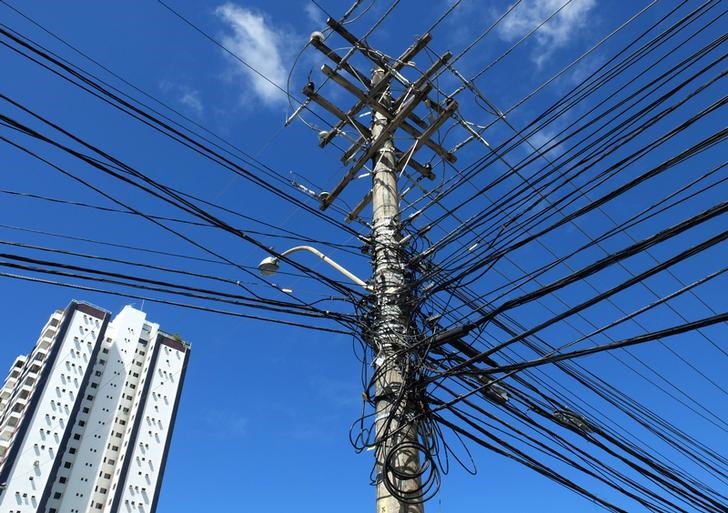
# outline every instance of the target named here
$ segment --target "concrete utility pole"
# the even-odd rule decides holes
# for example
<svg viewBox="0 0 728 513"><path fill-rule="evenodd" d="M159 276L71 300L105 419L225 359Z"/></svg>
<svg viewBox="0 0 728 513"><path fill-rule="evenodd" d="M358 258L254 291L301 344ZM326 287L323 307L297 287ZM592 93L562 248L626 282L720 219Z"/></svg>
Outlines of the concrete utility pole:
<svg viewBox="0 0 728 513"><path fill-rule="evenodd" d="M447 64L453 54L448 51L412 80L404 76L404 68L412 65L413 58L426 47L432 36L428 33L422 35L396 59L387 58L351 33L336 20L329 18L326 24L375 67L371 81L354 63L351 52L343 57L326 44L324 35L318 31L312 34L310 43L336 66L322 65L321 70L325 77L354 97L355 103L346 111L325 98L311 81L303 89L304 96L336 118L330 130L319 132L319 146L324 147L337 136L346 135L345 128L350 127L354 136L353 144L342 153L341 160L348 168L333 190L319 194L320 209L325 210L351 185L358 173L373 159L372 188L347 215L346 222L353 222L371 201L373 207L371 246L374 275L368 288L373 294L372 324L366 336L375 356L374 382L376 481L376 513L423 513L427 489L432 483L420 472L428 467L428 462L420 462L420 452L426 451L419 439L418 425L415 419L421 408L410 394L417 385L415 358L411 350L418 338L410 326L410 292L405 273L405 256L400 230L398 180L401 174L415 172L428 181L435 178L431 165L418 162L415 154L425 149L446 162L455 162L455 156L433 140L433 136L457 109L457 103L448 98L442 105L428 96L433 87L429 79ZM412 140L409 148L398 149L392 140L395 133L404 134ZM359 121L364 108L372 109L372 128ZM400 97L392 99L390 85L394 82L406 90ZM273 269L276 262L265 262L265 268Z"/></svg>
<svg viewBox="0 0 728 513"><path fill-rule="evenodd" d="M379 375L375 387L377 480L376 489L376 513L420 513L424 511L423 503L408 504L391 495L384 482L385 477L391 480L402 495L417 498L420 486L420 470L417 425L411 425L393 435L412 415L407 398L399 398L408 364L408 353L404 350L410 341L407 314L403 307L407 296L407 289L399 229L399 197L394 146L390 135L376 154L372 177L372 251L374 271L372 283L376 298L375 324L373 328L373 342L376 353L375 370ZM388 118L374 110L371 134L374 141L387 130ZM373 72L372 86L376 87L386 72L379 67ZM391 100L388 87L379 100L386 108ZM394 473L384 476L386 459L388 459Z"/></svg>

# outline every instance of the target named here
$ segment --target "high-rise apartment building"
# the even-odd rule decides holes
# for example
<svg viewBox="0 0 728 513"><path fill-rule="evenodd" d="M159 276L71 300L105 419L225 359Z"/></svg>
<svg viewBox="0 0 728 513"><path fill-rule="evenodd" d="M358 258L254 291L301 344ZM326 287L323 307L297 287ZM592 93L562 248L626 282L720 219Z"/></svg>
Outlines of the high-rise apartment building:
<svg viewBox="0 0 728 513"><path fill-rule="evenodd" d="M67 308L52 314L31 353L16 359L0 392L0 512L7 513L153 513L156 507L175 417L191 347L177 337L163 333L157 324L148 322L143 312L127 306L112 320L108 311L74 300Z"/></svg>

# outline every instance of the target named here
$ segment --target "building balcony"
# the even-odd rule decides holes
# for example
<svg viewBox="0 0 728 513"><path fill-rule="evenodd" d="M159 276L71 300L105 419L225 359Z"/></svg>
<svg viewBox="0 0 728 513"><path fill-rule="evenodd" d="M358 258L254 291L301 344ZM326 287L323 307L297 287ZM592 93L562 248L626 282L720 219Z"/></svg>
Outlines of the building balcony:
<svg viewBox="0 0 728 513"><path fill-rule="evenodd" d="M3 385L3 390L8 390L12 392L12 391L15 387L18 381L18 377L11 377L9 376L5 381Z"/></svg>
<svg viewBox="0 0 728 513"><path fill-rule="evenodd" d="M13 411L22 412L25 408L26 407L28 402L28 398L26 397L22 398L18 396L13 402L11 411Z"/></svg>
<svg viewBox="0 0 728 513"><path fill-rule="evenodd" d="M49 342L43 347L39 346L34 350L33 355L33 361L44 360L46 359L51 344Z"/></svg>
<svg viewBox="0 0 728 513"><path fill-rule="evenodd" d="M43 331L43 336L50 336L50 337L54 336L57 332L57 326L54 326L49 323L50 324L47 324L44 333Z"/></svg>
<svg viewBox="0 0 728 513"><path fill-rule="evenodd" d="M13 427L9 426L4 423L3 423L1 428L0 429L0 440L11 440L17 430L15 427Z"/></svg>
<svg viewBox="0 0 728 513"><path fill-rule="evenodd" d="M0 430L0 441L5 440L10 440L12 439L14 435L16 430L15 426L11 426L7 424L4 424Z"/></svg>
<svg viewBox="0 0 728 513"><path fill-rule="evenodd" d="M6 426L15 429L19 423L22 417L22 412L12 411L7 414L5 424Z"/></svg>
<svg viewBox="0 0 728 513"><path fill-rule="evenodd" d="M17 397L21 398L22 399L26 399L30 397L32 395L34 388L33 386L27 384L23 384L19 389L17 392Z"/></svg>

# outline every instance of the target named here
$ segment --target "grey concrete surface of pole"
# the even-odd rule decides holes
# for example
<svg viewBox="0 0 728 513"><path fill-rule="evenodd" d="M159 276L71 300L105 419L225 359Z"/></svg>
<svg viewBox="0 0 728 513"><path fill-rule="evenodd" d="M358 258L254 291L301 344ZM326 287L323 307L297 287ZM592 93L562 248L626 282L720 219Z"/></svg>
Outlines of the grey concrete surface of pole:
<svg viewBox="0 0 728 513"><path fill-rule="evenodd" d="M407 288L399 227L399 199L393 142L390 136L375 156L372 199L373 253L374 271L372 285L376 298L376 312L373 330L373 342L376 353L375 368L378 377L375 391L376 425L376 513L422 513L425 505L417 500L421 483L418 476L420 469L417 428L415 423L406 427L405 422L413 416L408 399L401 397L409 358L406 348L411 338L408 327L407 313L404 308L407 297ZM376 140L385 129L389 120L381 113L373 111L372 140ZM377 68L373 73L372 86L376 86L386 71ZM390 101L388 88L380 100L386 106ZM394 496L384 481L389 480L399 493ZM413 503L402 498L414 498Z"/></svg>

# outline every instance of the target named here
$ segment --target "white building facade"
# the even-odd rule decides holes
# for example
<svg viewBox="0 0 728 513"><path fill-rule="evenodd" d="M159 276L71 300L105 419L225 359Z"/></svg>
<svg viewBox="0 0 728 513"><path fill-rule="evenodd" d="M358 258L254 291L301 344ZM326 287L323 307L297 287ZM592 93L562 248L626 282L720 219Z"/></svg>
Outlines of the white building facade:
<svg viewBox="0 0 728 513"><path fill-rule="evenodd" d="M127 305L112 321L109 312L83 302L73 301L66 309L54 312L44 327L32 352L15 360L0 392L0 511L6 513L154 513L156 506L190 350L188 344L159 330L159 325L147 321L144 313Z"/></svg>

